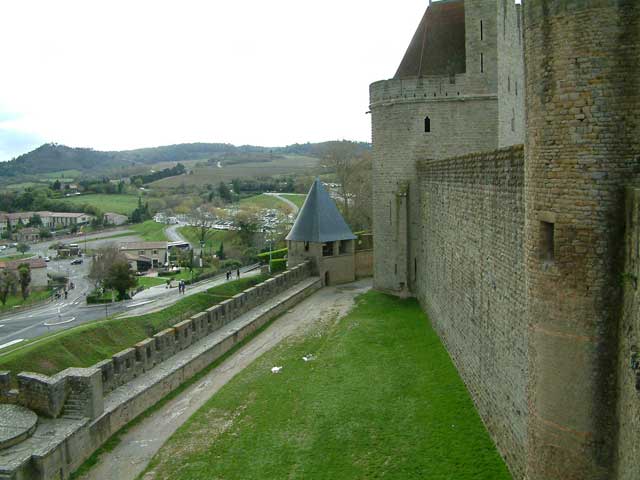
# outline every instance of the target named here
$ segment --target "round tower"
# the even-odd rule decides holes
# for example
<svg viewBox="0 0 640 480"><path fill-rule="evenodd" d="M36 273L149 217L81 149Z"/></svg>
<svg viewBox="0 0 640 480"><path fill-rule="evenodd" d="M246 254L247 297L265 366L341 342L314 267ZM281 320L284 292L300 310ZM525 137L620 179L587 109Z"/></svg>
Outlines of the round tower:
<svg viewBox="0 0 640 480"><path fill-rule="evenodd" d="M637 155L640 147L639 71L640 2L633 0L580 0L574 1L528 0L524 2L527 135L526 139L525 204L525 259L529 330L529 412L527 480L554 479L614 479L616 433L615 390L616 352L621 294L621 264L623 225L623 188L638 171Z"/></svg>

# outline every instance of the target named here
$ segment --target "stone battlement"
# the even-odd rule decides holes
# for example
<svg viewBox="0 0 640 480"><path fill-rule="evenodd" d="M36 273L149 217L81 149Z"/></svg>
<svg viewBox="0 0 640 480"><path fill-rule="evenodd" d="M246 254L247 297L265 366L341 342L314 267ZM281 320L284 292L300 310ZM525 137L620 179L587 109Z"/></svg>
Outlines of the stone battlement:
<svg viewBox="0 0 640 480"><path fill-rule="evenodd" d="M3 474L16 479L38 479L67 478L87 457L116 431L233 347L261 326L320 287L320 279L310 276L311 270L309 262L296 266L238 294L227 300L136 344L89 368L69 368L51 377L33 373L19 373L16 378L18 389L11 389L11 378L8 372L0 372L0 402L18 404L37 412L40 417L38 428L32 437L20 444L0 451L0 479Z"/></svg>

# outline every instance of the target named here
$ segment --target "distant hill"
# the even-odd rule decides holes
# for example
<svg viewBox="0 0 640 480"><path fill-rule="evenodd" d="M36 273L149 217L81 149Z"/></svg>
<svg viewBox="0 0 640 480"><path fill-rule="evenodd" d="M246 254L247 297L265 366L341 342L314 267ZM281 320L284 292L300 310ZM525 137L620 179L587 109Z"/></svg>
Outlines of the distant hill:
<svg viewBox="0 0 640 480"><path fill-rule="evenodd" d="M10 161L0 163L0 179L11 182L21 179L26 179L32 176L68 170L77 170L87 175L101 173L164 162L174 162L212 158L222 156L240 158L245 155L250 159L261 153L279 154L292 153L314 156L320 156L332 142L322 142L290 145L285 147L272 148L246 145L241 146L219 143L190 143L122 151L99 151L87 148L74 148L57 144L45 144ZM353 142L358 148L367 149L371 146L363 142Z"/></svg>

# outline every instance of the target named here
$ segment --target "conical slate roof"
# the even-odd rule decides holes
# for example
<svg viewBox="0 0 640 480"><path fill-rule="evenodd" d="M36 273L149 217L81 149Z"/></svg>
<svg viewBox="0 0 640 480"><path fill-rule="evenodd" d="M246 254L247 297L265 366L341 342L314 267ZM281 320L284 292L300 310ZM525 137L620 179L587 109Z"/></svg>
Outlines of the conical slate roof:
<svg viewBox="0 0 640 480"><path fill-rule="evenodd" d="M348 226L319 179L316 179L313 184L290 232L286 238L287 240L320 243L342 240L357 239Z"/></svg>
<svg viewBox="0 0 640 480"><path fill-rule="evenodd" d="M394 78L398 79L411 78L418 78L431 75L450 75L466 73L465 20L464 0L442 0L430 4L425 13L398 69Z"/></svg>

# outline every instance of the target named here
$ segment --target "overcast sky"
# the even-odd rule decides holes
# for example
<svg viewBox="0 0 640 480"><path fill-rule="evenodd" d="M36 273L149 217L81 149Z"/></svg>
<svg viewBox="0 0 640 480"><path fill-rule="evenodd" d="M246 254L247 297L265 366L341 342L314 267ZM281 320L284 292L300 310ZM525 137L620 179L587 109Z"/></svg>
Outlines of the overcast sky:
<svg viewBox="0 0 640 480"><path fill-rule="evenodd" d="M9 0L0 2L0 160L6 160L46 142L101 149L126 149L195 141L274 146L298 142L346 139L370 141L370 119L368 115L368 85L373 81L392 77L429 1L425 0L326 0L318 2L299 0L170 1L96 0Z"/></svg>

